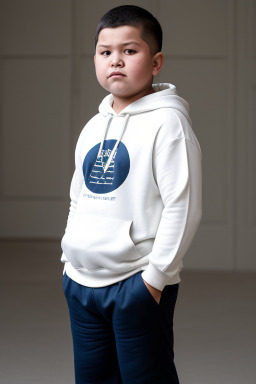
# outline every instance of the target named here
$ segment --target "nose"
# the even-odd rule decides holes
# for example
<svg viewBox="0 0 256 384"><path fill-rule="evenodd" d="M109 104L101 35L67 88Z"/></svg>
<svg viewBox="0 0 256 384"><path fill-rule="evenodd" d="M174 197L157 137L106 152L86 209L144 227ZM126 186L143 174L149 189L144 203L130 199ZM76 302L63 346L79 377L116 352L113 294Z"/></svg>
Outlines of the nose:
<svg viewBox="0 0 256 384"><path fill-rule="evenodd" d="M113 67L121 67L123 66L123 62L120 56L116 54L115 56L114 54L110 63L110 66Z"/></svg>

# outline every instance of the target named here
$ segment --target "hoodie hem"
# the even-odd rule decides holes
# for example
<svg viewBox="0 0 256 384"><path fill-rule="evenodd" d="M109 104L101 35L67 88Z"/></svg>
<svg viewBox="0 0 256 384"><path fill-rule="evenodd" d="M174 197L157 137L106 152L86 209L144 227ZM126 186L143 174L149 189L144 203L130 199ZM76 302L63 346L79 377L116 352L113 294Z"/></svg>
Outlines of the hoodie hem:
<svg viewBox="0 0 256 384"><path fill-rule="evenodd" d="M66 273L70 279L81 285L86 286L93 288L98 288L111 285L126 279L139 272L145 270L148 266L143 265L131 270L119 271L114 272L106 269L102 269L95 271L89 271L85 269L75 269L70 262L65 262L63 274Z"/></svg>

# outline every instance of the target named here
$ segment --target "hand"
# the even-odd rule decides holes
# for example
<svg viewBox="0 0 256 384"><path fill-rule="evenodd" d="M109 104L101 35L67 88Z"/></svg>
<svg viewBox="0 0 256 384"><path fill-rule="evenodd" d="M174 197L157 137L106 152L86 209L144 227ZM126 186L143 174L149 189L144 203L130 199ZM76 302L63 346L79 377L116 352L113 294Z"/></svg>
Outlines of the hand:
<svg viewBox="0 0 256 384"><path fill-rule="evenodd" d="M149 291L157 303L159 304L160 302L162 291L159 290L149 284L143 279L143 281Z"/></svg>

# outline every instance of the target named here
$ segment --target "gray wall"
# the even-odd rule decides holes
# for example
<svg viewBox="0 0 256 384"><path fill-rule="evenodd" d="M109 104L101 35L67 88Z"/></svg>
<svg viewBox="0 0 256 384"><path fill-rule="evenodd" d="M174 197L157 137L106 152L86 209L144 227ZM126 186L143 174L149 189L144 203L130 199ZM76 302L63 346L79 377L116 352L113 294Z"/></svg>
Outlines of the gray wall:
<svg viewBox="0 0 256 384"><path fill-rule="evenodd" d="M111 7L127 3L128 1L43 0L0 0L0 221L0 238L60 238L64 230L67 216L69 186L74 167L74 147L80 131L88 119L96 113L98 105L105 93L97 83L94 72L93 59L94 49L93 42L95 28L100 17ZM233 269L256 269L256 205L254 197L256 193L255 173L256 169L255 139L256 105L256 2L252 0L150 0L128 2L144 7L155 14L163 26L166 61L163 69L156 81L171 82L177 86L179 94L190 102L194 130L203 150L203 222L184 264L188 268L235 270Z"/></svg>

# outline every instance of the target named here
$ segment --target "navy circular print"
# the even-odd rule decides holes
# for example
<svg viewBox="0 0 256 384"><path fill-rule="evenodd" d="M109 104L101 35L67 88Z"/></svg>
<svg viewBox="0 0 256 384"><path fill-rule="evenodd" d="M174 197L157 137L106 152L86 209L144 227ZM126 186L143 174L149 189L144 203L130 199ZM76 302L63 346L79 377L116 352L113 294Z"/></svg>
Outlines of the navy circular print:
<svg viewBox="0 0 256 384"><path fill-rule="evenodd" d="M128 175L130 168L130 160L128 152L125 145L121 142L120 142L116 151L105 173L104 169L109 158L116 143L116 140L110 139L112 140L105 140L100 154L98 155L100 147L100 143L99 143L90 149L85 158L83 164L83 173L86 186L92 192L98 194L102 194L111 192L117 189L124 182Z"/></svg>

